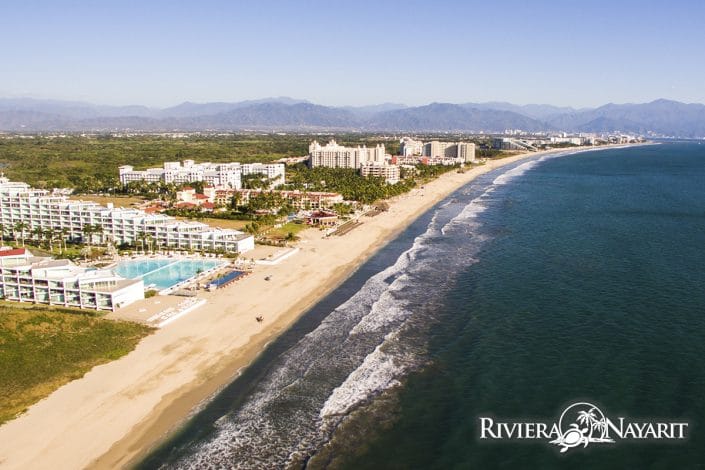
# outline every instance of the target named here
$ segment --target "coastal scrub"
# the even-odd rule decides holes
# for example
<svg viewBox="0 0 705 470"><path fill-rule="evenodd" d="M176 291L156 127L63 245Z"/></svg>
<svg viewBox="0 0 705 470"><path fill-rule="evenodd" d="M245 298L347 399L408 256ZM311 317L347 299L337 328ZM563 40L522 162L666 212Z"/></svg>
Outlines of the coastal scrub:
<svg viewBox="0 0 705 470"><path fill-rule="evenodd" d="M71 309L0 302L0 401L0 424L12 419L36 402L48 395L65 383L81 377L93 367L119 358L133 350L141 339L152 332L152 328L136 323L107 320L95 314Z"/></svg>

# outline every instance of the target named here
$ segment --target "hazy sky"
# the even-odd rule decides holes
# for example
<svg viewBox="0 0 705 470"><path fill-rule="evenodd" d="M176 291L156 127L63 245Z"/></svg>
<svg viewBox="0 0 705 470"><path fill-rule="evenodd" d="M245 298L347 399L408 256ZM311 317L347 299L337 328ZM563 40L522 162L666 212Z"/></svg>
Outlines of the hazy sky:
<svg viewBox="0 0 705 470"><path fill-rule="evenodd" d="M185 101L234 101L274 96L290 96L328 105L398 102L413 105L434 102L505 101L580 106L592 106L612 102L642 102L660 98L705 103L705 4L702 0L520 1L418 1L350 0L167 1L15 0L0 5L0 43L3 51L0 72L0 96L82 100L105 104L143 104L162 107Z"/></svg>

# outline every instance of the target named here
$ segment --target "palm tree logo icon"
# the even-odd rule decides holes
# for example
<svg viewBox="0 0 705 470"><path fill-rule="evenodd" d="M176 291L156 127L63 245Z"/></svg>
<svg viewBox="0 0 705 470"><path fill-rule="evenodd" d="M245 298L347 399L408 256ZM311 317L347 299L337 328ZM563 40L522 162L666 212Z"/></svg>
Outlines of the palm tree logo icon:
<svg viewBox="0 0 705 470"><path fill-rule="evenodd" d="M586 447L591 443L614 443L613 439L609 438L608 431L607 421L604 415L598 407L590 403L584 402L579 402L571 405L564 410L560 417L558 425L561 435L556 439L549 442L561 447L561 453L565 452L569 449L582 445Z"/></svg>

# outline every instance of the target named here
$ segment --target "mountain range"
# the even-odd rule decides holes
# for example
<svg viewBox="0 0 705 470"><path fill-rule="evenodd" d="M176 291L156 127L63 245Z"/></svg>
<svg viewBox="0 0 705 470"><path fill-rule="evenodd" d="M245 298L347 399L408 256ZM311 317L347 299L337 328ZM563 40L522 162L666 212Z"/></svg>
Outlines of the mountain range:
<svg viewBox="0 0 705 470"><path fill-rule="evenodd" d="M694 138L705 136L705 105L684 103L662 99L642 104L609 104L596 108L578 109L537 104L519 105L502 102L470 103L433 103L422 106L409 106L393 103L356 107L352 106L332 107L286 97L236 102L183 103L176 106L160 109L143 106L108 106L79 102L25 98L0 98L0 130L8 132L149 131L352 131L441 132L502 132L507 129L521 129L527 131L620 132Z"/></svg>

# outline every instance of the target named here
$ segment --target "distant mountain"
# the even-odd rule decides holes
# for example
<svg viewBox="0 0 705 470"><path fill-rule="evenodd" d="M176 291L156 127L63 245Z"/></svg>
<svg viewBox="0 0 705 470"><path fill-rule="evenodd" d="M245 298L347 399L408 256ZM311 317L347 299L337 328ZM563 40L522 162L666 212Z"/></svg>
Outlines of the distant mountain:
<svg viewBox="0 0 705 470"><path fill-rule="evenodd" d="M505 102L487 102L483 103L466 103L461 105L468 108L510 111L519 114L539 120L545 120L558 115L569 113L574 113L578 110L570 107L559 107L551 105L541 104L537 104L517 105Z"/></svg>
<svg viewBox="0 0 705 470"><path fill-rule="evenodd" d="M652 132L660 135L684 137L705 137L705 105L699 104L689 104L661 99L649 103L639 104L610 104L591 110L554 116L549 122L555 128L574 130L588 132L619 131L642 133Z"/></svg>
<svg viewBox="0 0 705 470"><path fill-rule="evenodd" d="M99 117L136 116L144 117L153 116L156 112L156 110L143 106L117 106L95 105L90 103L69 101L49 100L43 100L28 98L6 99L0 98L0 113L19 111L32 111L40 113L57 115L74 119L87 119Z"/></svg>
<svg viewBox="0 0 705 470"><path fill-rule="evenodd" d="M322 106L309 103L286 104L271 102L231 109L227 112L174 122L175 127L195 129L300 129L322 128L333 129L350 129L357 128L358 122L353 113L344 109Z"/></svg>
<svg viewBox="0 0 705 470"><path fill-rule="evenodd" d="M361 119L367 119L373 116L378 113L388 111L403 109L407 108L407 106L403 104L393 103L383 103L378 105L360 106L355 107L353 106L345 106L341 108L347 110L352 113L357 117Z"/></svg>
<svg viewBox="0 0 705 470"><path fill-rule="evenodd" d="M159 113L159 117L170 117L175 118L204 116L225 113L233 110L261 104L268 104L273 103L278 104L291 105L309 102L305 100L299 100L287 97L277 97L275 98L268 98L256 100L249 100L238 102L219 102L199 103L185 102L173 107L163 109Z"/></svg>
<svg viewBox="0 0 705 470"><path fill-rule="evenodd" d="M547 105L516 105L501 102L456 104L438 103L413 107L392 103L368 106L329 107L287 97L237 102L183 103L173 107L159 109L142 106L106 106L80 102L28 99L0 99L0 130L26 132L55 131L187 131L210 130L232 131L245 130L334 130L419 132L424 131L501 132L508 128L535 131L556 130L590 132L609 132L616 131L684 137L705 137L705 105L659 100L643 104L610 104L594 109L577 109Z"/></svg>
<svg viewBox="0 0 705 470"><path fill-rule="evenodd" d="M417 131L489 131L500 132L510 128L531 131L537 131L546 129L547 125L537 120L509 111L472 108L462 105L443 103L433 103L429 105L382 112L375 115L364 126L371 129L384 130Z"/></svg>

